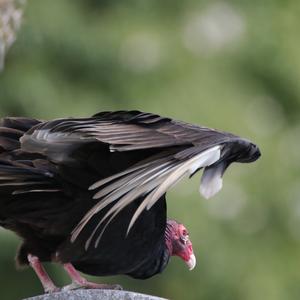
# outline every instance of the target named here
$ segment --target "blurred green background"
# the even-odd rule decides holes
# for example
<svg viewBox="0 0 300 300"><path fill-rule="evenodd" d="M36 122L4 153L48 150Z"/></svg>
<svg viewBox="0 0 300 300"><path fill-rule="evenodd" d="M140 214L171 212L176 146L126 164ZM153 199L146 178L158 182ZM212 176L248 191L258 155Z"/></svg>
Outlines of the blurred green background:
<svg viewBox="0 0 300 300"><path fill-rule="evenodd" d="M259 161L250 165L233 165L225 174L223 191L207 202L198 193L199 177L184 181L168 194L169 216L183 222L190 231L199 265L190 273L180 259L173 258L164 273L146 281L135 280L125 277L91 278L95 280L121 284L127 289L174 299L237 300L266 300L299 299L300 291L300 120L300 17L300 2L296 0L237 1L185 0L76 0L29 0L25 7L23 22L16 41L6 56L5 68L0 75L0 116L25 116L45 119L70 116L89 116L101 110L138 109L232 132L252 140L260 146L263 155ZM18 299L42 293L41 285L32 270L15 271L14 256L19 240L14 234L0 229L0 277L1 299ZM68 283L68 279L60 267L48 265L48 269L59 285Z"/></svg>

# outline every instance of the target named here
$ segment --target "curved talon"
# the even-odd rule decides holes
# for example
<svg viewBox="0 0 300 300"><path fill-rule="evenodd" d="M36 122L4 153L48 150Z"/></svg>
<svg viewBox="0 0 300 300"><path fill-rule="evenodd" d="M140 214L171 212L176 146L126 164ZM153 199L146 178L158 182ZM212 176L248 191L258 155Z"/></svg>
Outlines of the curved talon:
<svg viewBox="0 0 300 300"><path fill-rule="evenodd" d="M66 286L63 288L64 290L85 289L104 289L121 290L123 289L120 285L116 284L103 284L91 282L88 281L79 274L79 273L74 267L71 263L67 263L63 265L68 274L72 280L71 284Z"/></svg>
<svg viewBox="0 0 300 300"><path fill-rule="evenodd" d="M57 287L56 287L49 289L45 288L44 290L46 294L50 294L58 292L62 291L61 290L61 289Z"/></svg>
<svg viewBox="0 0 300 300"><path fill-rule="evenodd" d="M100 284L86 281L86 282L81 284L74 282L70 283L72 284L67 285L62 288L63 291L67 291L79 289L104 289L119 290L123 290L122 286L117 284L109 285L111 284Z"/></svg>
<svg viewBox="0 0 300 300"><path fill-rule="evenodd" d="M83 287L74 282L72 282L72 283L63 287L62 286L62 291L67 291L74 290L82 288Z"/></svg>
<svg viewBox="0 0 300 300"><path fill-rule="evenodd" d="M122 286L118 284L114 284L113 286L112 284L112 289L115 290L123 290L123 287Z"/></svg>

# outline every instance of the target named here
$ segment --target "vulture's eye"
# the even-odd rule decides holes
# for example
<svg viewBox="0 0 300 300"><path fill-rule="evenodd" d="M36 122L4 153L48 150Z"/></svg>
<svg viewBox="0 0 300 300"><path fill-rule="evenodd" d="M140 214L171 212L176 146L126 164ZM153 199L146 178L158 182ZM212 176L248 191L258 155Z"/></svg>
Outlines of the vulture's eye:
<svg viewBox="0 0 300 300"><path fill-rule="evenodd" d="M188 236L189 234L187 230L185 228L182 232L183 237L184 236Z"/></svg>

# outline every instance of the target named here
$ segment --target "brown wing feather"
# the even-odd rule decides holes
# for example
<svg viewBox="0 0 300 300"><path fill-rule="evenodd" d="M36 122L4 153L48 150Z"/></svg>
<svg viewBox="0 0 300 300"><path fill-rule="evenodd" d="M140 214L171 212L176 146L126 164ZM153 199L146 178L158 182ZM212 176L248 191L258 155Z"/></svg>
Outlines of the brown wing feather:
<svg viewBox="0 0 300 300"><path fill-rule="evenodd" d="M195 145L200 146L209 146L234 138L234 135L217 131L216 130L189 124L152 114L134 111L130 112L119 111L121 112L106 112L98 114L91 118L79 119L61 119L42 123L34 127L21 138L22 149L29 152L38 152L46 155L51 159L58 161L64 160L74 149L80 145L94 141L102 142L110 145L110 151L126 151L177 146L191 146Z"/></svg>

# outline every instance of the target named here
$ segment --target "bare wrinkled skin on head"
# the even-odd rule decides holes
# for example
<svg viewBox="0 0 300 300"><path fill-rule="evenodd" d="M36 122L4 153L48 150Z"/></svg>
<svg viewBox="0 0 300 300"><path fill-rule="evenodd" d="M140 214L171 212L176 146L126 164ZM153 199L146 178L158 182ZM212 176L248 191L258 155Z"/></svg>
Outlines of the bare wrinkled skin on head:
<svg viewBox="0 0 300 300"><path fill-rule="evenodd" d="M189 234L187 230L184 225L174 220L168 220L165 234L166 244L169 251L170 255L179 257L184 260L190 271L194 268L196 264L196 259L193 251L192 244L189 238Z"/></svg>

